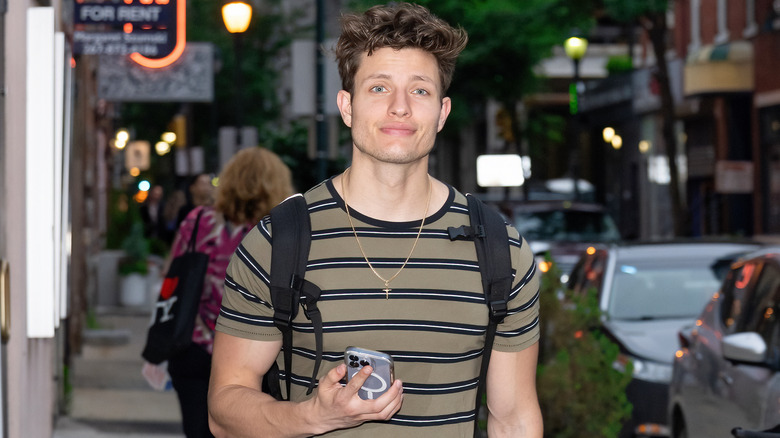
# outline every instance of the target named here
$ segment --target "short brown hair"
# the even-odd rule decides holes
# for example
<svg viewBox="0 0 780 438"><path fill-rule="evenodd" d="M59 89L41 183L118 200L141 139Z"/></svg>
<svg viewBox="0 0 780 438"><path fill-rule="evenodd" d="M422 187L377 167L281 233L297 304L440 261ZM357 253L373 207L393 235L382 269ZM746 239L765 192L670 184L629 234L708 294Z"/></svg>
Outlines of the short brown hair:
<svg viewBox="0 0 780 438"><path fill-rule="evenodd" d="M377 49L388 47L398 50L405 48L418 48L430 53L436 58L439 67L441 92L444 97L451 83L457 57L466 45L468 39L467 34L462 28L454 28L422 6L408 3L395 3L395 4L375 6L369 9L363 14L346 14L341 18L342 32L337 43L335 52L340 76L342 80L342 88L350 93L354 93L354 81L362 55L366 52L369 56Z"/></svg>
<svg viewBox="0 0 780 438"><path fill-rule="evenodd" d="M256 222L269 213L272 207L285 199L293 193L293 189L290 170L274 152L262 147L254 147L241 150L229 160L220 174L215 200L215 209L223 214L227 220L235 223Z"/></svg>

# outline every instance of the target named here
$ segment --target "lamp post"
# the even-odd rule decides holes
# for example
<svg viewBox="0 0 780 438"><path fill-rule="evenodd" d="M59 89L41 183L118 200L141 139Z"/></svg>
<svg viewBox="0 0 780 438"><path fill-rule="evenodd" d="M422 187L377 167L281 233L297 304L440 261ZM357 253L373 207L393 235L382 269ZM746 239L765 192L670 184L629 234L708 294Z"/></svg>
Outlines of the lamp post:
<svg viewBox="0 0 780 438"><path fill-rule="evenodd" d="M570 158L570 167L572 171L574 200L579 200L579 192L578 181L579 177L578 160L580 137L579 103L578 94L578 86L580 79L580 61L584 56L586 52L588 43L587 39L575 36L572 36L565 41L564 46L566 55L573 61L574 71L573 79L569 87L569 107L572 118L572 131L574 139L572 147L574 149Z"/></svg>
<svg viewBox="0 0 780 438"><path fill-rule="evenodd" d="M241 1L236 1L225 4L222 8L222 16L224 24L228 31L233 36L235 61L234 76L234 97L236 114L237 132L237 144L241 145L241 131L243 124L241 97L242 92L241 63L243 39L243 34L247 29L250 23L252 15L252 8L248 3Z"/></svg>

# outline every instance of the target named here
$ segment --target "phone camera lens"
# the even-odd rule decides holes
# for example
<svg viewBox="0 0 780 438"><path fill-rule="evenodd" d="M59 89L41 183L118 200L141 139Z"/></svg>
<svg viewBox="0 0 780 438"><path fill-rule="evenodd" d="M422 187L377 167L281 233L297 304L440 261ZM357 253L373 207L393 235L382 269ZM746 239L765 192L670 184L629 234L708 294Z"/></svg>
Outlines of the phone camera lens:
<svg viewBox="0 0 780 438"><path fill-rule="evenodd" d="M351 366L349 367L357 368L359 365L359 363L355 361L351 361L349 365Z"/></svg>
<svg viewBox="0 0 780 438"><path fill-rule="evenodd" d="M351 361L357 361L358 359L359 358L355 355L350 355L349 358Z"/></svg>
<svg viewBox="0 0 780 438"><path fill-rule="evenodd" d="M361 366L368 366L371 364L366 360L361 360L360 363Z"/></svg>

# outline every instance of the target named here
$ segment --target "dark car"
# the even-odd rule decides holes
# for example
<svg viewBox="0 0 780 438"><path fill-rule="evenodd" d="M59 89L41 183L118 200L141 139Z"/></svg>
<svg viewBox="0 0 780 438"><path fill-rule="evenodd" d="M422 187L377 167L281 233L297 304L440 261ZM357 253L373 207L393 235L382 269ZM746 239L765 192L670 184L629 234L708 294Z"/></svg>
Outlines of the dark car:
<svg viewBox="0 0 780 438"><path fill-rule="evenodd" d="M679 331L680 348L674 360L669 400L669 414L672 437L681 438L728 436L733 427L755 430L764 430L780 424L780 246L774 246L746 256L732 266L719 291L706 304L694 324Z"/></svg>
<svg viewBox="0 0 780 438"><path fill-rule="evenodd" d="M759 245L750 243L722 243L695 241L691 242L643 243L614 245L586 252L573 269L567 287L574 293L583 293L593 287L597 291L603 329L618 345L621 353L615 367L623 368L630 361L633 365L633 377L627 388L627 397L633 405L632 417L623 427L620 437L645 436L668 436L667 415L667 402L674 354L678 347L677 334L681 328L694 322L703 305L718 289L721 279L718 275L722 261L756 249Z"/></svg>
<svg viewBox="0 0 780 438"><path fill-rule="evenodd" d="M600 204L564 201L531 201L519 203L502 203L499 207L528 242L534 254L541 256L548 252L562 273L562 282L566 283L569 273L583 251L592 245L617 242L622 239L613 219Z"/></svg>

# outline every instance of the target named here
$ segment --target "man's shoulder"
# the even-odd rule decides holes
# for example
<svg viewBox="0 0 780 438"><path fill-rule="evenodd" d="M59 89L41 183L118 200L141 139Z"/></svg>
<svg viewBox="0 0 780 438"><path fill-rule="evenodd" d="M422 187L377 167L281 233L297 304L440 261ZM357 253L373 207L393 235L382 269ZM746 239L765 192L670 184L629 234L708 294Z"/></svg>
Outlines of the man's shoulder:
<svg viewBox="0 0 780 438"><path fill-rule="evenodd" d="M329 200L333 200L333 196L330 189L331 185L330 180L326 180L314 186L302 194L308 205L321 203Z"/></svg>

